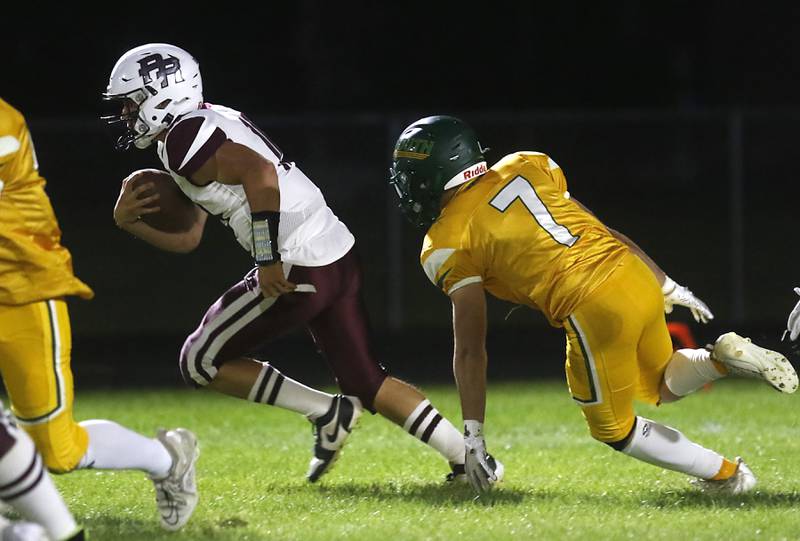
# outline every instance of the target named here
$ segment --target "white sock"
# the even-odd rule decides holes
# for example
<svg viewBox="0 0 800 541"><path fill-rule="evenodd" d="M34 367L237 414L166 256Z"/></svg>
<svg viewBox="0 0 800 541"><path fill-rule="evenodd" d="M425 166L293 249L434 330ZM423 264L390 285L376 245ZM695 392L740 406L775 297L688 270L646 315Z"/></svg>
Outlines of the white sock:
<svg viewBox="0 0 800 541"><path fill-rule="evenodd" d="M665 372L664 380L669 390L677 396L685 396L695 391L706 384L723 377L712 361L710 352L704 349L682 349L675 352L667 366Z"/></svg>
<svg viewBox="0 0 800 541"><path fill-rule="evenodd" d="M285 376L268 363L262 363L263 366L248 396L248 400L253 402L271 405L303 414L313 421L326 413L332 404L333 396L329 394L313 389Z"/></svg>
<svg viewBox="0 0 800 541"><path fill-rule="evenodd" d="M172 464L172 457L160 441L143 436L114 422L106 420L90 420L79 423L89 433L89 445L86 453L79 463L78 468L90 468L120 470L141 470L156 478L162 478L168 474Z"/></svg>
<svg viewBox="0 0 800 541"><path fill-rule="evenodd" d="M699 445L686 438L681 432L642 417L637 417L632 438L622 452L630 456L651 464L704 479L711 479L719 472L723 462L723 457L715 452Z"/></svg>
<svg viewBox="0 0 800 541"><path fill-rule="evenodd" d="M452 464L463 464L465 459L465 450L463 437L459 431L433 407L429 400L425 399L416 407L406 420L403 426L405 430L423 442L434 448Z"/></svg>
<svg viewBox="0 0 800 541"><path fill-rule="evenodd" d="M0 498L9 504L27 519L37 523L44 527L51 539L65 539L76 532L77 524L69 511L47 472L43 467L41 457L35 450L33 442L25 432L5 424L0 430L6 430L11 438L16 440L12 447L0 460Z"/></svg>

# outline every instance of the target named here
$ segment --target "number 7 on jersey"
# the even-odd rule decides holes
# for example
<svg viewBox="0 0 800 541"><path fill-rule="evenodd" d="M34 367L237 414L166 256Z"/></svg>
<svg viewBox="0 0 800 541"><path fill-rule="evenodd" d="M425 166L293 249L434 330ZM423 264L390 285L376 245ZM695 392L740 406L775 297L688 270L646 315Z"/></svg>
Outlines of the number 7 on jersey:
<svg viewBox="0 0 800 541"><path fill-rule="evenodd" d="M517 176L502 188L490 202L490 205L501 212L505 212L512 203L518 199L522 202L539 225L557 242L570 248L580 237L574 235L564 226L555 221L553 217L538 195L533 185L522 176Z"/></svg>

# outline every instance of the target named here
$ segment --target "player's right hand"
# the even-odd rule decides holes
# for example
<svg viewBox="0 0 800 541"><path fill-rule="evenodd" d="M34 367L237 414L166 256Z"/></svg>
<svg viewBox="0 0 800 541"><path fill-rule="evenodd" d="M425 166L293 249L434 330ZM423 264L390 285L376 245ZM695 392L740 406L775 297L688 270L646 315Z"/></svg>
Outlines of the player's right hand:
<svg viewBox="0 0 800 541"><path fill-rule="evenodd" d="M676 283L671 278L667 277L662 287L662 292L664 296L665 313L671 313L675 304L689 308L696 322L706 323L714 318L713 314L705 303L698 298L687 288Z"/></svg>
<svg viewBox="0 0 800 541"><path fill-rule="evenodd" d="M795 341L800 335L800 302L799 300L788 317L787 325L787 329L789 332L790 340ZM794 292L800 296L800 287L795 287Z"/></svg>
<svg viewBox="0 0 800 541"><path fill-rule="evenodd" d="M468 480L475 490L480 494L487 492L491 489L493 483L498 480L494 470L488 462L489 456L486 450L484 438L480 429L476 430L467 427L464 434L465 448L465 472Z"/></svg>
<svg viewBox="0 0 800 541"><path fill-rule="evenodd" d="M142 184L133 189L131 181L136 176L133 174L123 180L118 198L113 212L114 220L117 226L123 228L136 222L140 219L142 215L155 213L160 211L160 207L154 204L160 197L157 192L149 196L143 196L144 192L154 188L154 184L150 183Z"/></svg>
<svg viewBox="0 0 800 541"><path fill-rule="evenodd" d="M258 267L258 282L261 290L265 297L279 297L281 294L290 293L295 290L296 286L294 283L288 281L284 275L282 263L278 262L272 264Z"/></svg>

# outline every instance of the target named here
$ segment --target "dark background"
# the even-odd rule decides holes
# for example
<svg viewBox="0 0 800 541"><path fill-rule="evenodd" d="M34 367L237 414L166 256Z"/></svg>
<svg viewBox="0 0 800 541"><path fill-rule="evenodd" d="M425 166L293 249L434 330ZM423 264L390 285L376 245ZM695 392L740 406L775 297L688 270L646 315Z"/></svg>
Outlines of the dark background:
<svg viewBox="0 0 800 541"><path fill-rule="evenodd" d="M493 161L515 150L539 150L552 156L565 170L572 194L612 226L631 236L678 282L689 286L718 316L707 328L691 323L700 343L712 341L721 330L734 329L789 353L777 340L796 298L790 288L800 284L795 235L797 128L800 118L798 8L779 3L743 8L724 2L635 2L401 3L298 2L264 3L259 9L234 3L204 8L165 3L103 17L80 17L69 11L30 14L30 24L10 27L4 38L0 95L27 116L44 176L78 274L97 291L93 302L73 301L74 363L80 384L176 384L175 360L184 337L195 328L207 306L248 270L249 258L221 225L209 222L203 244L193 255L162 254L116 229L110 216L121 179L135 168L160 166L153 150L115 153L112 136L99 121L101 95L114 62L128 49L147 42L169 42L189 50L200 61L207 100L246 111L321 188L333 209L355 234L367 274L366 296L381 357L394 372L415 380L448 378L450 361L449 302L426 279L417 261L422 233L404 224L385 181L391 145L404 126L421 116L438 113L457 114L475 126ZM537 314L498 303L491 304L490 369L493 378L557 375L562 371L563 337ZM301 331L267 349L269 359L286 372L317 384L331 381L307 338ZM691 322L688 312L678 308L670 319Z"/></svg>

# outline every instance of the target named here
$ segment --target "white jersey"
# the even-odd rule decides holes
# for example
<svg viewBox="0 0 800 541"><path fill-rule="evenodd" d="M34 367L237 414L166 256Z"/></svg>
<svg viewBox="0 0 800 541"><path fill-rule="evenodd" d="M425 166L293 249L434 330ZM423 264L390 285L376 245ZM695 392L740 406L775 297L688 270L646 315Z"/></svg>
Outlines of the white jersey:
<svg viewBox="0 0 800 541"><path fill-rule="evenodd" d="M215 181L203 186L194 185L187 179L208 160L225 141L229 140L250 148L275 164L280 189L280 223L278 237L278 245L282 260L287 263L305 266L322 266L332 263L346 254L355 242L353 235L329 208L319 188L293 163L284 161L282 152L251 122L238 111L217 105L204 104L202 108L184 115L170 129L164 142L158 142L158 155L180 188L192 201L220 219L232 229L239 243L253 256L251 224L251 213L243 186L223 184Z"/></svg>

